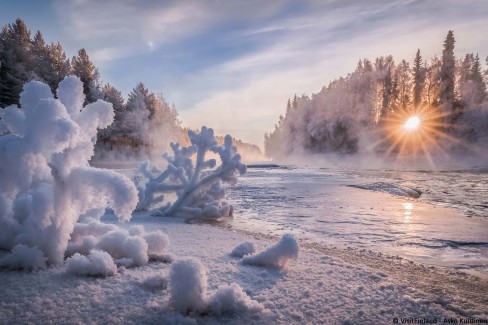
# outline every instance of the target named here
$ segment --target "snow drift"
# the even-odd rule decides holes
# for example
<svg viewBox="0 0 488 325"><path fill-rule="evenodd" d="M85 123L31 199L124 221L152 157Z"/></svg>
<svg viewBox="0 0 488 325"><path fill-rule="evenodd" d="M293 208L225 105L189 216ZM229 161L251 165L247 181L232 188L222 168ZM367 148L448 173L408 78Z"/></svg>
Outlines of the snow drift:
<svg viewBox="0 0 488 325"><path fill-rule="evenodd" d="M247 256L242 259L242 263L245 264L260 266L267 266L280 268L284 268L287 263L290 259L295 259L298 257L299 247L297 242L293 236L289 234L285 234L278 243L255 255Z"/></svg>
<svg viewBox="0 0 488 325"><path fill-rule="evenodd" d="M76 77L66 77L59 85L56 100L49 86L36 80L26 84L20 96L20 107L10 106L1 110L2 128L5 133L0 136L0 152L4 153L0 162L0 248L11 252L0 261L2 267L19 267L30 269L44 266L44 257L47 264L54 265L62 264L70 236L79 218L87 213L97 211L103 214L105 207L111 207L121 220L129 220L137 202L137 191L134 185L127 177L108 170L101 170L90 167L88 161L92 156L98 129L103 129L112 123L114 115L111 104L101 100L83 107L84 98L82 82ZM33 264L29 259L33 254L38 262ZM18 251L28 251L32 254L19 254Z"/></svg>

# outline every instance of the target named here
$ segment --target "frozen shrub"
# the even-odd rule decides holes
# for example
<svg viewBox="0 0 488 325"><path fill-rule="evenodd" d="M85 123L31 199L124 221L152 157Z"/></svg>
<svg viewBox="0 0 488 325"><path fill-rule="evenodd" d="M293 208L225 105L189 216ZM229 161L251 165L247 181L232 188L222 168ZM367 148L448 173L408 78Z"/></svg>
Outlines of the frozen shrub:
<svg viewBox="0 0 488 325"><path fill-rule="evenodd" d="M255 255L247 256L242 259L242 263L251 265L262 266L268 266L272 267L283 268L290 259L295 259L298 257L299 247L297 242L293 236L289 234L285 234L278 243Z"/></svg>
<svg viewBox="0 0 488 325"><path fill-rule="evenodd" d="M59 85L56 100L47 84L35 81L26 84L20 96L20 108L11 105L0 112L5 133L0 136L0 152L6 152L0 162L0 248L11 252L1 263L17 263L15 246L20 244L30 248L30 252L41 252L48 264L62 264L71 234L79 218L90 211L102 211L107 207L111 207L121 220L130 220L132 212L137 204L137 191L133 183L126 177L111 171L98 169L90 167L88 162L92 155L98 129L104 128L112 123L114 115L112 105L101 100L83 107L83 85L77 77L66 77Z"/></svg>
<svg viewBox="0 0 488 325"><path fill-rule="evenodd" d="M163 202L165 193L176 193L177 197L175 201L163 207L159 207L155 212L156 215L183 217L189 219L216 219L228 216L232 213L232 207L221 199L226 195L221 183L236 184L237 180L237 175L245 173L247 167L242 163L230 136L226 136L222 146L218 146L211 128L202 127L201 133L190 131L188 132L192 145L188 147L179 148L179 144L171 144L174 156L163 155L168 164L167 169L163 171L155 167L150 167L148 161L140 166L140 171L145 181L138 183L139 199L138 210L147 210L154 206ZM205 159L208 152L218 154L222 164L215 168L216 164L216 159ZM196 154L195 167L191 157Z"/></svg>

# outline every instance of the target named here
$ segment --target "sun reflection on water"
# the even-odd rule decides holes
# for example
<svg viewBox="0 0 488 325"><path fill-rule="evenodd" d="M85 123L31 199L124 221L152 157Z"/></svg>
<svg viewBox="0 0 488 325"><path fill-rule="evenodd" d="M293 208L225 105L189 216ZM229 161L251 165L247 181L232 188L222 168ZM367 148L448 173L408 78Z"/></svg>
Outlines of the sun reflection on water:
<svg viewBox="0 0 488 325"><path fill-rule="evenodd" d="M409 202L406 202L402 204L403 206L403 216L404 222L409 222L412 220L413 214L413 209L414 207L413 203Z"/></svg>

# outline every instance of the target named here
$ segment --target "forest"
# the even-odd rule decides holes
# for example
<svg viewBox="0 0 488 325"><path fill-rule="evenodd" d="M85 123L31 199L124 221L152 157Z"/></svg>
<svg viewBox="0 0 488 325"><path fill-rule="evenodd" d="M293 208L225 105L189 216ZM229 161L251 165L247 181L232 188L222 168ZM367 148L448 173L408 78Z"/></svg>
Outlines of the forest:
<svg viewBox="0 0 488 325"><path fill-rule="evenodd" d="M483 69L479 54L469 53L462 58L456 58L454 54L455 42L454 31L449 31L444 41L442 56L426 60L418 48L412 65L403 58L398 64L391 55L379 57L373 60L365 59L359 61L355 71L332 82L317 93L310 96L304 95L288 100L285 114L280 116L273 132L265 135L264 143L266 155L276 158L305 153L335 153L339 154L372 153L383 155L416 154L460 153L477 151L484 146L485 150L488 133L488 107L486 86L488 71ZM413 136L401 129L408 117L417 116L421 122L418 132Z"/></svg>
<svg viewBox="0 0 488 325"><path fill-rule="evenodd" d="M85 95L85 105L101 99L112 104L115 114L114 123L107 128L98 132L94 160L130 158L135 159L153 157L170 150L170 143L175 141L184 145L189 145L188 129L183 127L175 107L167 103L162 93L151 92L142 82L138 82L129 94L126 100L120 90L109 83L103 83L99 71L84 48L80 49L76 55L69 59L60 43L48 43L39 30L32 36L24 21L19 18L14 22L3 27L0 33L0 107L4 108L11 105L18 105L21 92L25 83L34 80L46 82L54 93L59 82L67 76L72 75L79 77L83 84L83 91ZM250 144L234 139L234 143L243 154L262 156L258 146ZM216 136L220 144L224 142L224 136ZM0 124L0 133L5 131Z"/></svg>

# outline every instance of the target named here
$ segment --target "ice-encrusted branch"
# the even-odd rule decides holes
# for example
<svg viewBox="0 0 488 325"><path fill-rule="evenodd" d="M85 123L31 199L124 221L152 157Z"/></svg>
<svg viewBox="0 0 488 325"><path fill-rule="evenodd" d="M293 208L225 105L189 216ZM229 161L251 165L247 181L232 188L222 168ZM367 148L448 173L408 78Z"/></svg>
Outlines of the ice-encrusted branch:
<svg viewBox="0 0 488 325"><path fill-rule="evenodd" d="M173 156L167 154L163 155L168 164L167 169L163 171L155 167L151 167L148 162L142 164L139 169L140 175L146 180L145 184L139 183L139 210L149 210L152 206L163 203L165 193L176 193L177 198L174 202L154 211L154 215L167 216L179 216L190 219L214 219L231 215L232 207L225 202L221 201L225 193L221 183L227 183L233 185L237 182L237 175L246 173L246 166L241 162L241 158L232 142L232 138L227 135L222 146L218 145L211 128L203 127L200 133L189 130L188 134L191 142L191 146L179 148L179 144L171 144ZM220 156L221 163L217 168L215 159L206 159L206 155L209 151ZM193 165L192 156L196 154L195 166Z"/></svg>

